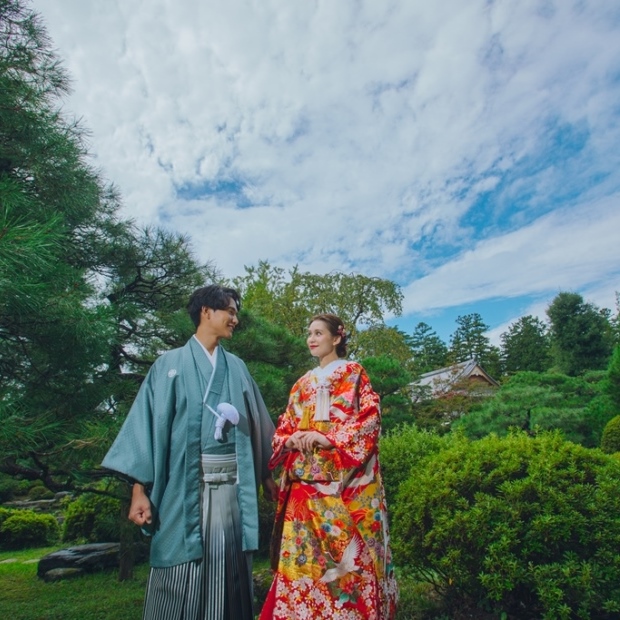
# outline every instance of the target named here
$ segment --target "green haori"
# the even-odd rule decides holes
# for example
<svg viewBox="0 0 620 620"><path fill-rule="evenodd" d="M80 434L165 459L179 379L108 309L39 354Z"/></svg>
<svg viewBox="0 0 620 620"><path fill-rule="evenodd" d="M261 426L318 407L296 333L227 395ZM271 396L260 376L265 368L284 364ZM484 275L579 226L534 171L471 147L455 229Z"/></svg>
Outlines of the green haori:
<svg viewBox="0 0 620 620"><path fill-rule="evenodd" d="M102 462L101 466L146 485L154 511L153 524L146 532L153 535L151 550L151 566L163 568L202 558L200 491L201 462L200 458L201 424L204 409L202 383L198 361L204 354L195 338L191 338L185 346L165 353L153 364L116 439ZM271 443L274 427L259 391L242 360L219 347L218 358L226 360L230 401L240 413L240 420L235 430L238 477L237 493L241 515L244 552L258 549L258 513L257 490L260 482L269 475L267 464L271 454ZM204 415L212 415L207 409Z"/></svg>

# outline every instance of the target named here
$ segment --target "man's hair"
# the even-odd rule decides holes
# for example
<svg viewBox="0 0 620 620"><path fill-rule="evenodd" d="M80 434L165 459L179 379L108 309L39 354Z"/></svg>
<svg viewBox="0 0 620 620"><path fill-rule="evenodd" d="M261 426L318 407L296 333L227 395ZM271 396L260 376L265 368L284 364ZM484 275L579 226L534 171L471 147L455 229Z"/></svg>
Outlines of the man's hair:
<svg viewBox="0 0 620 620"><path fill-rule="evenodd" d="M241 301L239 293L234 289L213 284L195 290L190 297L187 307L188 312L196 328L199 326L201 313L203 306L215 310L222 310L228 308L231 300L235 302L238 312L241 308Z"/></svg>

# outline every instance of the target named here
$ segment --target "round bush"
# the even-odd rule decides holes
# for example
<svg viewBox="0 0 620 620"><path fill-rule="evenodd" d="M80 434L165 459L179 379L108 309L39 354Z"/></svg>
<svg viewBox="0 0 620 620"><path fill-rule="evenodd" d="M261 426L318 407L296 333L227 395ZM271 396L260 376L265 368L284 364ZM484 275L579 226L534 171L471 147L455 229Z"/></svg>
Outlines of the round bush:
<svg viewBox="0 0 620 620"><path fill-rule="evenodd" d="M0 504L6 502L13 500L17 496L19 487L19 482L13 478L2 474L0 474Z"/></svg>
<svg viewBox="0 0 620 620"><path fill-rule="evenodd" d="M37 485L32 487L29 491L28 495L29 499L34 501L44 499L53 499L55 494L44 486L42 485Z"/></svg>
<svg viewBox="0 0 620 620"><path fill-rule="evenodd" d="M118 542L120 538L120 525L121 515L120 500L111 497L90 493L86 493L68 503L64 514L63 541L110 542Z"/></svg>
<svg viewBox="0 0 620 620"><path fill-rule="evenodd" d="M11 509L5 508L0 506L0 528L5 520L15 512L15 509Z"/></svg>
<svg viewBox="0 0 620 620"><path fill-rule="evenodd" d="M601 439L601 448L605 453L612 454L616 452L620 452L620 416L616 416L609 421L604 428Z"/></svg>
<svg viewBox="0 0 620 620"><path fill-rule="evenodd" d="M414 425L401 425L392 430L380 439L380 458L381 468L388 506L392 505L397 493L399 485L408 478L422 459L460 441L466 441L462 435L455 433L440 435L432 431L420 429Z"/></svg>
<svg viewBox="0 0 620 620"><path fill-rule="evenodd" d="M620 609L620 461L595 449L589 449L564 441L559 434L544 434L533 438L523 434L513 434L501 439L493 435L477 441L458 443L423 460L401 486L391 519L395 562L421 579L432 582L442 594L447 610L469 609L517 618L595 618L599 620L617 618Z"/></svg>
<svg viewBox="0 0 620 620"><path fill-rule="evenodd" d="M58 539L60 530L58 523L51 514L40 514L30 510L16 510L4 518L0 527L0 539L4 548L9 549L17 549L36 546L43 546L55 543Z"/></svg>

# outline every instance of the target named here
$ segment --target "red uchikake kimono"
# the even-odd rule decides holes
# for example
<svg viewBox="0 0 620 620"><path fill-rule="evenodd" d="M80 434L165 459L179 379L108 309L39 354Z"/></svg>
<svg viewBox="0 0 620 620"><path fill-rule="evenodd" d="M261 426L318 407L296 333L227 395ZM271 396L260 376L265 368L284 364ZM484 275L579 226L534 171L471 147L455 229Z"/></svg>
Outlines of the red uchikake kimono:
<svg viewBox="0 0 620 620"><path fill-rule="evenodd" d="M273 454L269 467L283 466L273 539L272 560L275 576L260 617L261 620L321 619L356 620L388 620L394 617L398 595L389 546L387 512L378 459L378 441L380 429L379 396L373 391L365 370L356 362L337 360L326 366L309 371L293 386L286 411L280 418L273 440ZM333 445L333 449L315 449L311 455L285 449L285 442L295 430L312 429L323 433Z"/></svg>

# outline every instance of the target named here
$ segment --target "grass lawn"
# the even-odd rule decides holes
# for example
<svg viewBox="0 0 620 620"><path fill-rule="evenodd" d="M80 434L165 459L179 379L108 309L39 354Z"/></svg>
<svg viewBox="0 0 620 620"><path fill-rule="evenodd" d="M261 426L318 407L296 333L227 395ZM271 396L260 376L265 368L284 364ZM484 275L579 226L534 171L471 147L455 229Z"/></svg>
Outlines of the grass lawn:
<svg viewBox="0 0 620 620"><path fill-rule="evenodd" d="M148 573L148 563L136 567L133 581L119 582L117 571L106 571L57 582L47 583L37 577L37 560L58 547L13 551L0 551L0 620L141 620L144 595ZM419 585L401 578L401 604L395 620L418 620L445 617L432 613L433 604L427 601L427 587L420 591ZM268 571L268 560L255 558L254 564L255 572Z"/></svg>
<svg viewBox="0 0 620 620"><path fill-rule="evenodd" d="M46 583L36 576L38 558L57 549L51 548L25 550L12 552L0 552L0 620L140 620L148 568L147 564L136 566L135 577L132 581L118 582L116 571L108 571L52 583Z"/></svg>

